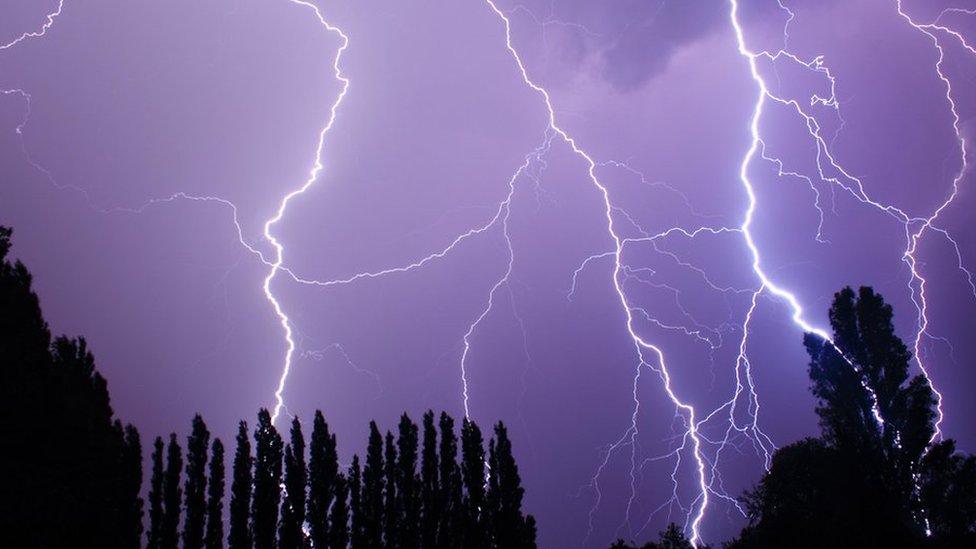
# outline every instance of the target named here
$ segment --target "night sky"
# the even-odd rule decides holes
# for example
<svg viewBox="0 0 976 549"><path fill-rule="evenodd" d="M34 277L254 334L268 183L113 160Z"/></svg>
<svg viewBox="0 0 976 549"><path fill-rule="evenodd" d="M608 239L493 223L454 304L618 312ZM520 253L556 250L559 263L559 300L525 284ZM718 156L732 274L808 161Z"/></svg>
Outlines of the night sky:
<svg viewBox="0 0 976 549"><path fill-rule="evenodd" d="M389 429L404 410L417 419L428 408L510 425L530 512L537 516L542 547L606 547L615 537L649 539L673 520L710 543L729 539L745 522L734 501L759 478L773 449L818 432L801 340L804 329L824 330L829 301L842 286L873 285L894 307L898 332L915 350L942 400L942 435L976 452L974 336L976 247L976 178L965 167L976 114L976 1L950 0L714 0L333 1L243 0L3 0L0 17L0 224L15 227L14 255L28 264L53 331L86 337L110 386L115 411L150 437L187 429L195 411L225 440L262 406L309 420L319 407L337 432L344 461L363 448L369 418Z"/></svg>

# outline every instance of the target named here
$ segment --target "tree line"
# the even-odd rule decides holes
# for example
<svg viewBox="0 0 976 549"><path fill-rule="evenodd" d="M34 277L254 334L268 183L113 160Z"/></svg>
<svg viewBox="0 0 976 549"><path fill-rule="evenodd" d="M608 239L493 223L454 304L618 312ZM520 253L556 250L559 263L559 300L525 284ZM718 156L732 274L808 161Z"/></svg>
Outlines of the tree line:
<svg viewBox="0 0 976 549"><path fill-rule="evenodd" d="M371 422L364 461L354 455L348 468L339 464L336 439L320 411L315 413L307 447L300 419L292 418L287 443L275 427L267 410L260 410L253 432L244 420L239 423L226 500L225 448L220 438L212 437L202 417L195 416L184 446L175 433L153 441L147 501L143 499L143 449L138 429L114 417L106 380L96 371L94 358L83 338L52 337L26 267L21 262L8 260L12 231L0 226L0 471L0 547L198 548L306 548L403 549L422 548L527 549L535 547L535 518L522 512L523 488L505 425L499 421L486 445L478 424L464 417L459 432L451 415L426 412L419 427L404 413L394 432L381 433L375 422Z"/></svg>
<svg viewBox="0 0 976 549"><path fill-rule="evenodd" d="M154 440L148 504L149 526L146 535L148 549L164 549L180 546L191 549L228 547L235 548L437 548L535 548L535 519L522 513L523 490L506 428L500 421L486 447L478 424L463 418L459 438L451 415L426 412L420 427L404 414L398 423L396 435L389 431L382 435L375 422L371 422L364 463L355 455L349 468L340 467L336 439L320 411L315 412L308 448L300 419L292 418L287 444L275 427L268 411L261 409L252 433L245 421L240 422L232 464L227 535L223 520L225 477L224 446L218 438L212 439L201 416L194 417L185 453L176 434Z"/></svg>
<svg viewBox="0 0 976 549"><path fill-rule="evenodd" d="M142 532L141 471L142 451L138 430L114 418L105 379L95 370L94 358L83 338L53 337L42 315L37 295L32 291L32 275L22 263L7 260L12 230L0 226L0 475L0 547L138 547Z"/></svg>
<svg viewBox="0 0 976 549"><path fill-rule="evenodd" d="M287 445L265 409L259 412L253 433L243 420L239 426L231 472L229 505L225 506L225 450L221 440L211 437L201 416L195 417L184 449L176 435L153 440L147 510L142 499L142 447L138 430L114 417L107 387L83 338L51 337L25 265L7 260L12 231L0 226L0 485L0 547L139 547L238 548L535 548L535 519L522 513L523 490L505 426L499 422L486 448L479 426L463 418L458 436L451 416L425 413L420 427L402 415L395 436L371 423L364 461L355 455L347 468L339 467L335 438L321 413L316 411L307 450L300 420L293 418ZM778 449L760 483L742 496L750 521L737 538L723 545L730 549L780 547L976 547L976 458L956 451L954 440L936 438L937 398L924 375L909 376L912 353L894 333L892 308L870 288L838 291L829 312L832 343L808 333L804 339L821 434ZM681 529L672 524L645 548L691 548ZM619 539L612 547L622 549L636 546Z"/></svg>

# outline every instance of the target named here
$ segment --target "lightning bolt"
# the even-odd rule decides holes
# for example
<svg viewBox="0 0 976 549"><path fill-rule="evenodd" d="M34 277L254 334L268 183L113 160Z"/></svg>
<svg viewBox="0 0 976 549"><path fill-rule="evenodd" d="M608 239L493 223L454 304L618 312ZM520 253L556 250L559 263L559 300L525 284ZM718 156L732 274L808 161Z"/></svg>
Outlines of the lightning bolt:
<svg viewBox="0 0 976 549"><path fill-rule="evenodd" d="M284 333L287 347L284 358L284 362L278 384L274 393L275 403L271 421L276 420L284 404L283 393L291 367L296 346L293 329L289 318L271 288L271 283L281 269L284 261L284 245L273 235L272 228L283 219L288 205L292 199L303 194L313 185L324 168L322 161L322 153L327 135L334 125L339 108L350 86L350 80L343 75L340 66L342 56L349 44L349 38L343 31L326 20L318 7L310 2L299 0L287 0L292 3L310 9L320 24L329 32L340 36L341 43L333 59L332 67L336 79L341 82L341 90L331 106L328 120L319 133L314 162L304 183L283 197L275 214L265 222L263 232L264 238L271 244L275 251L268 274L265 278L262 286L265 296L272 306Z"/></svg>
<svg viewBox="0 0 976 549"><path fill-rule="evenodd" d="M286 349L280 376L274 395L273 421L277 420L284 405L283 392L296 350L295 333L290 319L272 289L272 283L280 271L284 272L297 281L307 283L315 282L299 277L284 265L285 246L274 236L273 227L282 220L291 201L305 192L315 183L323 169L322 153L327 135L334 125L341 104L351 83L343 74L340 67L341 58L349 44L348 36L339 28L330 23L315 4L302 0L286 0L290 3L309 9L320 24L326 31L337 35L341 41L333 59L332 67L335 77L341 84L340 92L330 107L328 120L319 132L314 161L303 184L282 197L274 214L263 224L263 238L272 245L273 253L270 258L246 240L238 215L238 208L232 201L216 196L201 196L180 192L164 197L151 198L136 208L118 207L103 209L94 205L85 189L57 183L50 172L32 159L23 142L23 131L30 118L31 95L22 89L0 90L3 95L19 94L26 102L25 115L15 132L21 137L22 149L29 163L41 172L59 189L70 188L84 195L90 207L101 213L127 213L138 214L153 206L180 201L216 203L230 208L239 243L269 268L261 287L277 318L284 334ZM11 42L0 46L0 51L12 47L23 41L44 36L62 11L64 0L60 0L56 11L47 15L45 24L38 31L26 32Z"/></svg>
<svg viewBox="0 0 976 549"><path fill-rule="evenodd" d="M39 30L33 31L25 32L10 42L0 45L0 51L6 50L15 46L20 43L31 39L43 37L53 25L57 17L60 16L63 9L64 0L59 0L55 11L48 13L45 18L46 20Z"/></svg>
<svg viewBox="0 0 976 549"><path fill-rule="evenodd" d="M317 361L324 360L326 353L331 351L337 354L341 357L348 367L358 374L371 378L376 387L377 391L376 399L380 397L384 391L380 377L374 372L360 366L354 362L342 345L338 343L334 343L323 349L304 351L301 355Z"/></svg>
<svg viewBox="0 0 976 549"><path fill-rule="evenodd" d="M636 420L640 404L637 394L641 371L645 367L655 370L662 379L666 393L676 408L685 416L687 428L686 438L691 441L697 468L700 493L697 499L698 504L691 520L691 542L696 545L700 542L699 527L708 504L708 491L706 483L706 464L701 452L701 440L698 435L695 409L677 396L673 390L670 376L664 354L661 349L638 334L635 325L635 308L630 303L623 287L625 267L620 258L626 241L616 231L613 213L615 209L611 202L608 188L596 174L597 163L557 122L554 108L549 92L531 79L521 57L512 42L511 21L493 0L486 0L486 4L502 22L505 30L505 46L515 62L524 84L541 96L547 110L549 130L565 143L586 164L588 178L602 196L607 230L615 249L607 256L613 259L614 266L612 280L613 286L625 316L625 326L634 346L639 361L634 379L634 400L633 427L630 431L632 446L636 441ZM653 363L648 359L648 355L653 356Z"/></svg>
<svg viewBox="0 0 976 549"><path fill-rule="evenodd" d="M923 219L917 230L910 235L909 245L904 254L903 259L909 266L912 278L910 286L912 299L917 311L917 329L914 345L915 357L920 369L926 377L931 378L922 357L921 347L922 339L926 337L929 323L928 306L925 290L928 281L920 272L915 254L926 231L931 229L943 234L949 241L955 250L959 268L964 272L971 287L976 295L972 273L963 266L961 254L957 242L943 229L938 229L934 224L940 216L952 203L958 195L961 183L968 171L967 141L960 130L960 118L954 98L951 80L944 74L943 67L945 53L942 44L934 31L941 31L957 39L968 52L976 55L976 51L964 38L960 33L938 23L918 24L904 11L901 0L896 0L898 14L911 26L930 39L938 54L934 69L938 77L945 86L945 97L951 113L953 130L958 144L961 162L960 167L953 179L951 192L930 216ZM937 398L938 419L932 441L941 436L941 424L944 418L942 406L943 396L932 386ZM974 12L949 8L939 15L938 21L947 13L955 11L970 14Z"/></svg>
<svg viewBox="0 0 976 549"><path fill-rule="evenodd" d="M508 185L509 190L498 211L502 225L503 236L506 244L507 256L506 268L502 276L494 283L489 292L487 302L485 306L463 335L463 350L461 355L460 366L462 385L463 406L466 417L471 417L470 410L470 402L469 385L467 373L467 362L473 335L480 323L489 315L493 308L496 292L502 287L508 285L514 266L514 250L508 224L510 218L512 202L516 189L516 182L531 165L533 161L541 161L548 152L554 136L548 132L542 144L526 157L524 162L516 171L510 179ZM519 322L524 334L524 325L516 311L515 315ZM509 287L510 297L513 301L514 311L514 298Z"/></svg>
<svg viewBox="0 0 976 549"><path fill-rule="evenodd" d="M24 115L20 123L14 128L20 142L22 151L29 164L43 174L53 182L50 172L34 161L27 149L23 137L24 129L30 121L32 105L32 96L28 91L20 88L0 89L0 95L19 95L25 102ZM25 32L14 39L0 46L0 51L4 51L12 48L25 41L45 36L48 30L53 26L55 21L62 13L65 0L59 0L56 9L45 16L45 22L38 30Z"/></svg>

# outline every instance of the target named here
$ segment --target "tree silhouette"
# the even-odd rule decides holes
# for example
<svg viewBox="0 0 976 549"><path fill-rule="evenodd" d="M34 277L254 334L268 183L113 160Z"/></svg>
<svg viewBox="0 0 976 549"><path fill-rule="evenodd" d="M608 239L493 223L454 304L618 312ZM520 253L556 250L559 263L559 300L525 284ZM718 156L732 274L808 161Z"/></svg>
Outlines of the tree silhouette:
<svg viewBox="0 0 976 549"><path fill-rule="evenodd" d="M423 439L421 463L421 509L420 526L421 546L427 548L435 547L440 517L440 502L439 498L437 434L434 422L434 414L432 410L428 410L423 417Z"/></svg>
<svg viewBox="0 0 976 549"><path fill-rule="evenodd" d="M260 409L258 416L258 424L254 432L255 450L254 483L251 524L254 547L258 549L273 549L276 541L276 531L281 494L283 440L273 425L270 414L267 409Z"/></svg>
<svg viewBox="0 0 976 549"><path fill-rule="evenodd" d="M464 520L464 510L462 502L462 488L461 473L457 461L457 437L454 430L454 419L442 411L439 420L440 437L438 506L441 520L438 529L437 547L444 548L456 547L460 545Z"/></svg>
<svg viewBox="0 0 976 549"><path fill-rule="evenodd" d="M666 529L659 533L659 538L657 542L649 542L640 546L640 549L694 549L694 546L689 542L681 529L674 523L670 523ZM636 549L636 547L628 544L619 538L618 540L611 545L611 549Z"/></svg>
<svg viewBox="0 0 976 549"><path fill-rule="evenodd" d="M191 433L187 440L186 480L184 489L185 495L185 517L183 535L183 549L198 549L203 547L204 531L206 515L206 493L206 469L210 434L201 416L197 413L192 420Z"/></svg>
<svg viewBox="0 0 976 549"><path fill-rule="evenodd" d="M365 531L363 523L364 513L363 509L362 478L362 472L358 455L354 455L349 470L350 510L351 514L350 523L350 536L351 546L355 549L366 547L365 542Z"/></svg>
<svg viewBox="0 0 976 549"><path fill-rule="evenodd" d="M219 438L214 438L211 449L208 484L207 489L206 520L205 547L209 549L222 549L224 537L223 520L223 501L225 485L224 452L223 444Z"/></svg>
<svg viewBox="0 0 976 549"><path fill-rule="evenodd" d="M388 549L396 549L399 545L399 533L401 525L401 519L398 506L398 481L397 450L394 436L388 431L385 437L384 456L384 483L383 516L384 546Z"/></svg>
<svg viewBox="0 0 976 549"><path fill-rule="evenodd" d="M943 546L950 547L972 546L976 538L976 466L976 457L956 454L954 441L946 440L933 446L923 459L920 469L920 500L932 534Z"/></svg>
<svg viewBox="0 0 976 549"><path fill-rule="evenodd" d="M432 410L424 414L422 450L417 426L405 413L400 417L395 434L388 431L384 440L375 422L371 421L364 468L355 454L347 474L340 474L336 439L318 410L315 415L306 468L304 438L298 417L293 419L287 446L273 425L269 411L261 409L253 434L254 456L247 422L239 422L231 485L228 544L232 549L325 547L334 549L507 548L535 548L535 521L520 512L523 492L505 426L499 424L489 445L491 469L486 471L484 441L479 427L467 418L463 419L460 466L454 420L443 412L436 427ZM143 533L142 446L138 430L113 417L106 380L96 371L94 358L83 338L51 338L25 266L8 261L10 230L0 227L0 411L0 428L0 466L7 473L0 496L0 547L139 547ZM224 546L225 449L220 439L212 438L201 415L194 415L185 454L175 433L154 439L148 495L149 525L145 540L150 549L216 549ZM973 462L955 459L950 447L947 454L933 453L921 473L936 478L967 478L973 474ZM925 493L922 498L943 509L969 497L969 491L951 490L944 494ZM960 513L935 524L941 531L958 532L967 515Z"/></svg>
<svg viewBox="0 0 976 549"><path fill-rule="evenodd" d="M236 439L236 449L233 467L233 477L231 489L230 512L230 528L228 542L230 549L249 549L253 546L249 521L252 496L253 476L252 468L253 462L247 425L245 421L241 421Z"/></svg>
<svg viewBox="0 0 976 549"><path fill-rule="evenodd" d="M486 526L486 518L483 512L486 506L485 481L485 454L482 435L479 427L465 417L462 421L461 439L462 445L462 459L461 472L466 495L463 500L463 529L464 535L463 542L464 546L474 549L485 547L489 538Z"/></svg>
<svg viewBox="0 0 976 549"><path fill-rule="evenodd" d="M330 533L331 525L330 510L337 495L338 459L336 437L332 435L321 411L316 409L311 437L308 468L309 472L308 517L310 528L311 539L315 547L328 547L331 539ZM345 518L348 522L348 511Z"/></svg>
<svg viewBox="0 0 976 549"><path fill-rule="evenodd" d="M32 276L21 261L12 262L7 259L13 231L0 225L0 366L0 447L0 468L7 472L4 489L0 494L0 545L10 546L56 542L65 538L54 532L43 533L47 527L41 519L46 515L55 520L66 518L59 500L50 500L57 492L60 475L50 478L47 473L58 474L54 469L58 464L51 453L59 450L55 433L44 436L54 425L41 427L45 422L57 420L57 410L47 402L60 397L51 389L56 378L50 354L51 334L41 312L38 296L32 290ZM17 445L32 440L33 449L31 459ZM72 485L65 485L64 489L69 497Z"/></svg>
<svg viewBox="0 0 976 549"><path fill-rule="evenodd" d="M149 514L150 526L147 536L147 549L160 549L161 543L163 512L163 501L164 467L163 463L164 443L162 437L156 437L152 457L152 472L149 495L148 493L150 508Z"/></svg>
<svg viewBox="0 0 976 549"><path fill-rule="evenodd" d="M531 516L525 517L522 512L522 501L524 494L516 462L512 453L512 445L503 422L499 422L494 428L495 436L489 443L489 458L490 472L487 499L494 546L501 548L535 548L535 535L534 520Z"/></svg>
<svg viewBox="0 0 976 549"><path fill-rule="evenodd" d="M127 509L123 508L124 517L120 527L123 547L134 548L141 548L141 539L143 531L143 501L140 496L142 484L142 449L139 431L131 425L126 425L124 429L124 439L121 458L121 500L132 502L131 508ZM121 423L116 422L116 427L121 429Z"/></svg>
<svg viewBox="0 0 976 549"><path fill-rule="evenodd" d="M836 294L828 316L834 333L833 344L807 333L804 342L811 359L809 371L822 433L820 439L806 439L778 450L768 473L745 498L751 522L731 547L772 547L801 543L805 546L877 546L908 547L976 539L971 537L976 526L976 498L948 494L976 494L976 475L959 474L972 459L954 455L952 442L929 446L935 430L936 399L924 375L909 379L911 353L894 332L891 307L870 288L861 288L857 294L848 287ZM926 537L927 522L931 527L932 537ZM943 505L952 499L952 511Z"/></svg>
<svg viewBox="0 0 976 549"><path fill-rule="evenodd" d="M289 445L285 448L285 473L284 480L285 494L281 507L281 521L279 529L279 546L283 549L296 549L303 544L304 536L302 529L305 519L307 473L305 459L305 444L300 421L296 416L292 422Z"/></svg>
<svg viewBox="0 0 976 549"><path fill-rule="evenodd" d="M183 458L182 451L175 433L170 435L167 447L166 469L163 484L163 512L160 536L160 546L164 549L176 549L179 541L178 530L180 522L182 497L181 476L183 465Z"/></svg>
<svg viewBox="0 0 976 549"><path fill-rule="evenodd" d="M95 361L83 338L52 337L40 309L39 298L33 291L31 274L21 262L8 260L13 231L0 226L0 434L0 469L6 472L0 496L0 547L108 546L131 547L138 543L141 515L139 488L141 481L141 459L129 444L138 443L137 432L114 418L105 379L95 369Z"/></svg>
<svg viewBox="0 0 976 549"><path fill-rule="evenodd" d="M419 530L421 514L420 507L419 478L416 471L418 447L418 426L404 413L400 419L398 426L396 478L397 512L400 524L397 535L399 547L403 549L416 549L420 547Z"/></svg>
<svg viewBox="0 0 976 549"><path fill-rule="evenodd" d="M362 474L362 482L361 509L364 547L377 548L383 546L383 518L385 473L383 458L383 439L377 427L375 422L371 421L369 426L370 432L368 441L366 461Z"/></svg>
<svg viewBox="0 0 976 549"><path fill-rule="evenodd" d="M350 509L348 505L349 491L349 483L344 474L338 474L335 479L334 502L330 510L328 521L330 525L327 542L324 546L330 549L346 549L350 541L349 518Z"/></svg>

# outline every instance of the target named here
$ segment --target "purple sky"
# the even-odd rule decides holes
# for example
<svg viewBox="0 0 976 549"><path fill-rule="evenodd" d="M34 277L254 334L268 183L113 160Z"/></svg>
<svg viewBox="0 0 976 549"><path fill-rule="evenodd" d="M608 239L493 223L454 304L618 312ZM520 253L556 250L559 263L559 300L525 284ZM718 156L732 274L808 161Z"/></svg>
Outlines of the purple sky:
<svg viewBox="0 0 976 549"><path fill-rule="evenodd" d="M502 419L511 426L530 511L538 516L542 547L603 547L616 537L646 539L673 520L712 543L729 538L744 523L732 500L759 478L767 451L817 432L801 340L802 323L822 329L832 294L845 285L872 285L894 305L899 334L913 345L922 324L919 354L943 400L942 431L976 452L975 339L976 288L965 267L976 260L975 194L959 145L973 136L976 99L976 19L976 2L959 0L741 1L734 21L729 0L539 0L483 2L225 0L195 1L66 0L50 27L42 31L58 0L5 0L0 12L0 223L16 228L15 254L29 264L54 331L86 335L110 384L117 413L140 427L145 438L187 428L196 411L226 440L239 420L274 404L287 348L284 330L262 286L277 256L263 229L286 195L302 188L316 159L318 139L343 88L332 67L343 38L323 25L318 14L349 38L338 65L350 83L321 149L322 170L271 229L284 254L269 290L288 319L296 346L283 390L282 417L322 409L338 433L345 459L363 446L370 417L388 428L404 409L416 418L427 408L463 415L465 379L469 414L484 425ZM767 89L756 141L750 131L761 80ZM921 233L912 255L903 260L911 236ZM919 316L923 278L927 325Z"/></svg>

